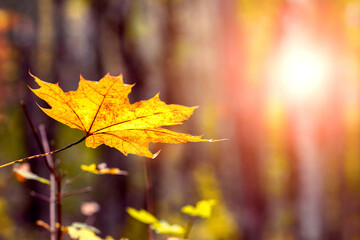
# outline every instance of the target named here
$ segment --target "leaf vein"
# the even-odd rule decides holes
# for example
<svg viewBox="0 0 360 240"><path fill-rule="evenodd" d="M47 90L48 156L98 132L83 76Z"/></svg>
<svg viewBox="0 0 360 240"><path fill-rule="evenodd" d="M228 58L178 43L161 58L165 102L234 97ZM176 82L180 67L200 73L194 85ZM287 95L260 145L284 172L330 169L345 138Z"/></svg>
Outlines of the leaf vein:
<svg viewBox="0 0 360 240"><path fill-rule="evenodd" d="M97 133L103 130L107 129L111 127L115 127L114 126L126 123L133 121L136 121L137 120L146 118L151 117L156 115L167 114L167 112L157 112L159 113L155 113L150 115L137 117L133 119L129 119L121 122L115 123L99 129L93 132L93 133ZM175 112L177 111L172 111Z"/></svg>
<svg viewBox="0 0 360 240"><path fill-rule="evenodd" d="M58 93L51 88L47 87L48 89L57 95L62 102L66 104L75 115L77 117L83 128L77 124L72 122L71 123L75 125L79 128L81 129L85 129L84 125L81 120L79 116L74 109L70 106L69 102L65 101ZM53 99L57 100L56 98ZM49 94L48 96L50 96Z"/></svg>
<svg viewBox="0 0 360 240"><path fill-rule="evenodd" d="M126 140L123 138L112 133L106 132L102 133L97 133L92 135L101 135L99 134L109 135L119 139L122 141L122 148L125 149L124 145L123 145L125 141L127 144L128 142L128 144L133 146L138 152L141 152L136 145L131 142Z"/></svg>
<svg viewBox="0 0 360 240"><path fill-rule="evenodd" d="M102 107L105 100L110 89L114 86L115 82L113 82L108 89L105 95L103 95L103 98L99 106L95 115L88 131L87 130L88 134L90 132L97 117L99 112L100 112L101 107Z"/></svg>

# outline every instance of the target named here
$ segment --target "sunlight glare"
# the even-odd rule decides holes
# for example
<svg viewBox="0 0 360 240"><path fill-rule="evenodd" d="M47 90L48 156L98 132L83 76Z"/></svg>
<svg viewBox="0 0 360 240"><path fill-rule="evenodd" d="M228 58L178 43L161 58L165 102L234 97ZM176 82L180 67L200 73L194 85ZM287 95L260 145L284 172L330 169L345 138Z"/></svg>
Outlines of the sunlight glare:
<svg viewBox="0 0 360 240"><path fill-rule="evenodd" d="M326 83L329 78L329 59L324 52L320 48L298 39L293 39L284 44L283 48L278 57L279 57L276 63L276 67L275 71L276 77L280 82L282 90L286 96L295 101L301 101L312 100L323 94Z"/></svg>

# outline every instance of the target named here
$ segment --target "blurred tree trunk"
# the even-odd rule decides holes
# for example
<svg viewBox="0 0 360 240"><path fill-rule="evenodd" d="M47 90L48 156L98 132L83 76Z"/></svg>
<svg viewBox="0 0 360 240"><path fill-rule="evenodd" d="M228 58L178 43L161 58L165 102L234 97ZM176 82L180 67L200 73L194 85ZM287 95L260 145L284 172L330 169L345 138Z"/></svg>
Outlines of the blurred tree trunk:
<svg viewBox="0 0 360 240"><path fill-rule="evenodd" d="M232 0L219 1L220 32L221 52L220 54L223 65L222 78L226 80L228 106L233 107L232 114L237 125L236 134L238 137L238 147L240 154L240 172L239 181L243 187L241 194L242 196L242 201L238 203L240 206L241 231L244 239L254 240L261 239L265 220L265 202L263 194L263 185L261 181L259 159L260 161L259 150L260 123L260 99L258 95L262 91L251 91L253 86L247 82L244 66L247 65L242 61L246 60L244 45L245 32L241 32L241 28L237 15L240 10L236 1Z"/></svg>
<svg viewBox="0 0 360 240"><path fill-rule="evenodd" d="M126 74L125 75L126 78L131 80L131 82L135 82L137 87L137 92L141 92L145 81L147 77L147 68L145 63L137 46L136 42L136 38L131 36L129 33L131 29L131 23L133 10L137 5L143 2L139 0L134 1L130 0L123 0L118 3L116 7L119 10L118 14L118 18L116 23L114 23L117 31L120 43L120 54L123 60ZM134 101L139 97L136 95Z"/></svg>
<svg viewBox="0 0 360 240"><path fill-rule="evenodd" d="M104 75L105 73L104 64L102 60L101 51L102 44L101 40L102 32L101 30L104 19L104 14L108 6L108 4L106 0L92 0L91 4L91 8L93 19L94 24L93 29L94 27L92 36L94 44L95 58L95 71L98 75L97 74L96 79L101 79Z"/></svg>
<svg viewBox="0 0 360 240"><path fill-rule="evenodd" d="M164 94L167 101L172 103L180 101L176 96L180 96L184 93L179 93L180 89L176 87L178 82L180 81L178 72L180 72L176 63L176 58L175 54L176 46L180 40L178 34L178 28L176 20L176 1L167 0L164 4L165 16L163 32L163 40L162 38L163 46L163 59L162 64L163 80L165 84L165 90Z"/></svg>
<svg viewBox="0 0 360 240"><path fill-rule="evenodd" d="M54 50L53 48L54 53L53 58L54 56L53 63L53 82L61 82L66 79L62 74L64 70L63 67L66 60L67 50L65 40L65 29L64 20L65 10L64 12L65 4L65 0L54 0L53 5L54 3L53 17L55 34L54 39Z"/></svg>
<svg viewBox="0 0 360 240"><path fill-rule="evenodd" d="M35 15L27 18L23 18L11 35L11 39L18 54L18 81L14 89L17 93L17 89L25 89L25 96L21 96L25 102L26 105L30 105L34 107L31 103L26 103L27 102L31 102L32 99L29 92L26 88L26 84L30 85L30 77L28 71L32 69L34 60L33 57L33 50L36 43L35 40L36 33L35 28ZM48 217L46 203L29 195L30 191L42 192L47 188L34 182L30 181L25 183L28 192L27 193L26 199L22 199L24 205L28 208L22 212L22 220L33 226L34 226L37 219L47 219ZM30 129L29 124L22 109L18 101L15 106L19 110L22 117L23 126L18 126L23 128L26 133L26 152L22 153L24 156L36 154L40 151L34 140L33 135ZM30 162L31 167L34 172L41 172L40 169L44 166L42 160Z"/></svg>

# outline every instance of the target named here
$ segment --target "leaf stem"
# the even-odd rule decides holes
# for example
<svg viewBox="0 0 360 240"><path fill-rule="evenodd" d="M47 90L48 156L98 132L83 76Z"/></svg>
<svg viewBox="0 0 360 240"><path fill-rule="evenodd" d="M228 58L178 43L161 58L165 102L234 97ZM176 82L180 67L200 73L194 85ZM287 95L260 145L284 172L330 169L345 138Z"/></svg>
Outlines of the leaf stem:
<svg viewBox="0 0 360 240"><path fill-rule="evenodd" d="M50 152L45 153L31 156L16 160L2 165L0 165L0 169L1 168L13 165L14 164L23 162L29 160L41 157L43 157L57 153L65 150L71 147L80 143L86 139L89 135L87 135L85 136L79 140L64 147L60 149L55 150Z"/></svg>
<svg viewBox="0 0 360 240"><path fill-rule="evenodd" d="M190 216L190 218L188 224L187 224L184 236L184 239L189 239L190 232L194 223L195 219L193 216Z"/></svg>

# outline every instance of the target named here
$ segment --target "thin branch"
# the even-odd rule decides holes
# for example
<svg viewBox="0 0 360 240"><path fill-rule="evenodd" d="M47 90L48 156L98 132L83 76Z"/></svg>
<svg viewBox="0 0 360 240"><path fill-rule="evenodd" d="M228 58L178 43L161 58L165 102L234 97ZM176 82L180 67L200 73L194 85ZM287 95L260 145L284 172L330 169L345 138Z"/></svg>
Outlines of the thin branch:
<svg viewBox="0 0 360 240"><path fill-rule="evenodd" d="M4 182L0 189L0 199L3 196L8 188L8 187L10 184L13 177L13 173L11 172L10 172Z"/></svg>
<svg viewBox="0 0 360 240"><path fill-rule="evenodd" d="M33 122L30 114L27 107L24 103L25 102L21 101L20 104L23 109L24 112L27 120L38 145L40 151L43 153L50 152L45 150L39 133ZM45 163L48 169L52 174L56 175L52 166L50 166L49 162L47 159L43 159L45 160Z"/></svg>
<svg viewBox="0 0 360 240"><path fill-rule="evenodd" d="M68 196L80 194L87 193L93 190L92 189L89 185L88 187L86 187L78 189L72 190L65 192L62 194L62 198L68 197Z"/></svg>
<svg viewBox="0 0 360 240"><path fill-rule="evenodd" d="M56 201L57 205L57 223L58 223L60 227L57 230L57 240L61 240L62 238L62 233L61 229L62 223L62 202L61 183L61 177L56 179L57 187Z"/></svg>
<svg viewBox="0 0 360 240"><path fill-rule="evenodd" d="M93 214L87 217L84 223L90 226L94 226L93 225L95 222L97 215L97 213L93 213Z"/></svg>
<svg viewBox="0 0 360 240"><path fill-rule="evenodd" d="M77 181L83 177L86 173L87 172L82 171L81 173L71 178L65 180L65 184L69 185Z"/></svg>
<svg viewBox="0 0 360 240"><path fill-rule="evenodd" d="M57 187L56 182L59 177L57 175L55 171L55 162L51 155L47 155L49 156L46 156L46 162L48 167L50 171L50 189L49 208L50 230L50 240L56 240L56 234L55 236L56 230L56 197ZM40 125L39 127L42 144L41 144L44 151L45 152L49 152L50 150L49 144L47 138L45 129L44 125Z"/></svg>
<svg viewBox="0 0 360 240"><path fill-rule="evenodd" d="M49 197L42 194L38 193L34 191L32 191L31 190L30 195L34 197L42 200L48 202L50 202L50 198Z"/></svg>
<svg viewBox="0 0 360 240"><path fill-rule="evenodd" d="M2 165L0 165L0 169L1 168L13 165L14 164L23 162L29 160L41 157L43 157L57 153L65 150L71 147L80 143L86 139L89 135L87 135L85 136L79 140L75 142L70 144L67 146L60 149L55 150L50 152L45 153L31 156L16 160Z"/></svg>
<svg viewBox="0 0 360 240"><path fill-rule="evenodd" d="M152 189L150 171L150 165L148 161L147 160L149 159L144 159L143 165L144 167L145 185L145 196L146 206L146 210L152 214L154 213L153 204L152 193ZM148 240L153 240L154 238L152 229L150 223L148 226Z"/></svg>
<svg viewBox="0 0 360 240"><path fill-rule="evenodd" d="M189 239L190 232L192 228L195 221L195 218L192 216L191 215L188 223L189 224L187 224L184 236L184 239Z"/></svg>

